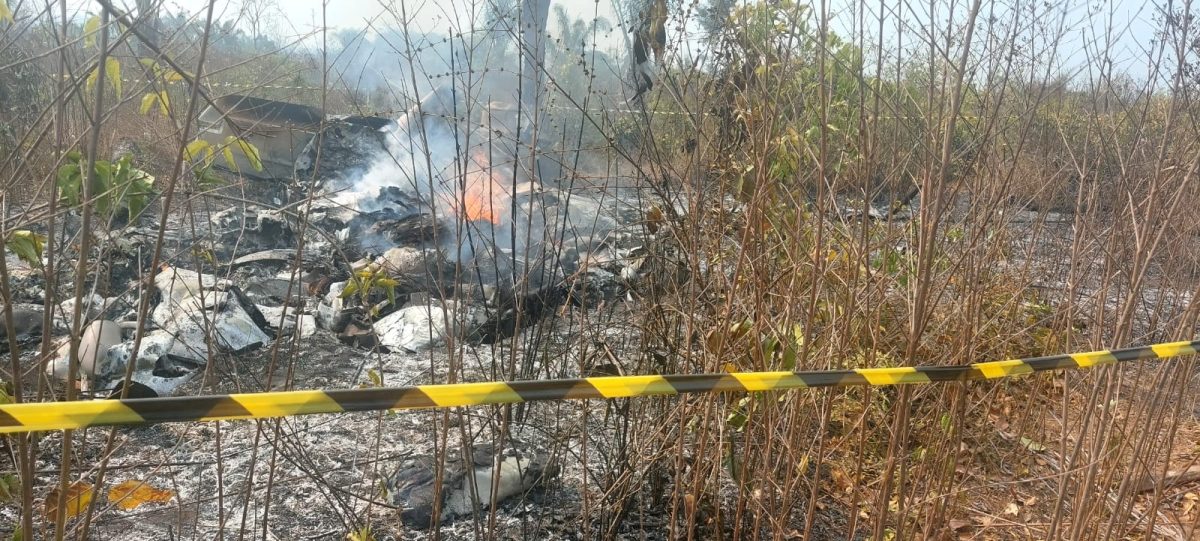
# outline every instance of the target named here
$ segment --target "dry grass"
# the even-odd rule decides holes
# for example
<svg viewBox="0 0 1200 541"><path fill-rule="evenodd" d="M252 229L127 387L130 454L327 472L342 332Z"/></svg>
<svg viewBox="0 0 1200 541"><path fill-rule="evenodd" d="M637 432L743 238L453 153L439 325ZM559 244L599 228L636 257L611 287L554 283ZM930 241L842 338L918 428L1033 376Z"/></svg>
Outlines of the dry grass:
<svg viewBox="0 0 1200 541"><path fill-rule="evenodd" d="M1193 338L1200 306L1195 306L1200 185L1194 66L1199 61L1189 3L1157 19L1157 41L1137 73L1119 71L1097 38L1085 44L1095 54L1071 77L1059 73L1069 14L974 1L921 26L924 9L949 10L938 1L881 15L864 2L836 40L823 4L803 8L787 2L741 5L692 62L681 37L669 45L657 85L632 114L591 110L557 136L561 147L587 149L586 182L626 193L643 215L644 277L626 302L589 309L567 308L475 358L470 346L452 346L429 363L429 380L567 376L611 363L632 374L957 364ZM1143 489L1142 483L1197 464L1199 424L1194 360L1184 359L980 383L623 401L561 410L503 411L476 426L481 441L536 429L571 461L561 487L575 506L560 525L521 534L528 538L574 531L588 539L643 535L675 539L1196 539L1200 519L1196 482ZM137 142L164 191L174 186L174 199L157 202L165 226L184 228L195 242L211 241L207 213L249 198L253 184L236 184L216 194L201 193L177 161L203 97L179 93L171 120L135 114L142 89L99 111L89 109L99 95L76 78L74 85L44 85L36 98L45 115L0 116L17 129L0 145L6 234L31 227L58 236L66 210L46 207L60 152L80 148L104 159L121 139ZM72 437L54 438L54 449L23 436L7 438L12 470L24 484L7 509L50 539L56 528L42 520L34 503L71 479L32 475L36 468L82 467L99 486L113 443L94 434L71 447ZM277 471L304 469L305 444L265 422L237 440L256 450L245 469L267 480L243 486L216 469L219 497L248 489L237 516L263 516L263 524L221 526L249 537L265 536ZM94 51L56 47L53 36L22 23L0 28L0 55L41 43L52 53L0 69L0 84L28 85L22 67L87 74L99 60ZM323 489L359 492L336 507L340 535L371 523L379 536L403 535L369 493L383 470L373 466L349 485ZM282 346L241 376L271 385L359 385L356 375L305 379L302 348ZM428 416L429 442L443 458L470 444L463 411ZM77 261L75 241L51 245L57 266L86 285L100 259ZM348 112L363 104L336 92L339 74L328 73L321 101ZM556 95L558 105L617 108L583 86L585 94ZM452 531L498 539L495 512ZM219 56L203 69L234 77L245 58ZM544 74L559 94L581 88L567 70ZM48 382L24 379L21 400L46 399ZM46 356L21 357L14 348L6 382ZM365 453L380 456L389 423L380 421ZM200 266L194 253L162 253L160 261ZM271 53L263 56L266 85L280 78ZM673 27L697 14L687 7L672 13ZM234 360L222 359L218 375L240 374ZM47 293L59 301L79 293L60 286ZM363 356L382 371L395 357ZM450 78L466 87L474 65ZM114 31L114 52L134 37ZM398 52L413 54L413 43L394 43ZM0 266L7 301L10 269ZM883 216L865 220L869 201ZM89 519L103 525L107 513L97 509ZM199 69L200 54L179 61Z"/></svg>

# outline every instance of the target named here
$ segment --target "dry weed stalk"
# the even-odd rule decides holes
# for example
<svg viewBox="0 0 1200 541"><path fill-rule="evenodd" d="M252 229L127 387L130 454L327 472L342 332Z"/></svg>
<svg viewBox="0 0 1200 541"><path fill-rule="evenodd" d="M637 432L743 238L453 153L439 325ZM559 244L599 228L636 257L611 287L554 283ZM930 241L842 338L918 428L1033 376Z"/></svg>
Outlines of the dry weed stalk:
<svg viewBox="0 0 1200 541"><path fill-rule="evenodd" d="M456 340L428 358L431 380L560 378L609 364L629 373L813 369L961 363L1194 337L1197 320L1197 180L1196 37L1191 2L1163 5L1141 74L1114 58L1113 35L1124 30L1096 12L1080 22L1046 4L985 1L891 5L854 1L839 15L824 1L810 5L786 1L733 3L716 17L692 6L672 6L671 25L689 32L705 26L706 48L681 32L667 49L656 88L632 104L614 100L594 81L601 70L598 24L590 26L591 42L561 46L586 76L538 65L547 88L528 88L563 116L521 110L522 129L555 140L573 190L593 173L638 184L629 193L645 217L644 276L628 306L562 310L554 318L514 323L525 331L489 347L483 363ZM1190 360L978 384L620 401L576 410L556 405L438 414L430 425L439 466L485 442L503 449L521 427L552 416L544 431L573 466L581 507L568 518L585 537L608 538L639 531L676 538L929 539L971 535L1003 538L1116 539L1139 535L1190 538L1200 519L1178 515L1179 489L1162 482L1180 463L1198 423L1189 398L1196 366ZM102 31L96 51L85 49L63 1L55 12L21 6L17 24L0 27L0 52L24 50L19 60L0 62L0 86L33 66L58 76L36 101L42 111L10 121L13 131L0 141L4 215L0 235L36 226L47 235L44 305L73 296L72 336L84 325L80 299L98 286L109 239L122 231L94 216L90 181L77 210L59 205L54 176L68 150L84 148L89 174L122 127L134 121L135 95L168 90L148 80L113 103L104 68L89 93L87 75L142 44L188 78L234 75L282 56L305 57L284 47L242 55L208 54L215 6L209 2L201 35L167 35L154 47L144 20L103 1ZM217 536L268 537L285 464L316 485L346 532L371 528L391 503L326 482L297 424L283 420L258 425L244 475L235 485L217 465ZM150 271L163 261L202 269L199 253L169 254L163 240L168 227L185 228L194 243L212 240L211 210L250 198L244 185L206 192L189 175L182 155L208 93L195 84L145 138L167 165ZM69 484L85 470L100 491L119 447L114 429L99 448L84 433L13 438L23 530L62 540L73 530L40 520L35 501L55 484L62 510ZM482 29L477 17L493 3L470 3L445 42L460 55L445 78L472 108L487 106L478 81L493 58L473 56L489 31L517 41L523 30L511 24ZM46 310L39 354L22 360L13 332L12 268L0 259L0 283L11 363L4 375L18 401L55 399L39 367L49 358L54 317ZM366 111L380 93L405 110L422 87L417 68L372 95L355 86L352 73L337 73L322 31L321 106ZM390 48L418 68L426 47L404 2L377 21L400 29ZM292 387L302 351L280 335L271 348L265 387ZM381 414L360 481L367 486L385 474ZM476 538L500 538L500 511L494 506L470 524ZM109 512L94 500L74 527L85 538ZM209 377L237 370L209 351ZM137 309L140 341L151 301L142 294ZM52 480L34 474L38 459L60 468ZM518 160L534 164L542 149L520 146ZM521 518L531 537L549 518ZM20 43L31 36L47 47L34 54ZM218 425L213 446L223 457L224 428ZM264 92L278 75L248 82ZM309 204L291 209L307 227ZM290 266L297 290L301 253ZM1078 67L1065 62L1078 51L1087 57ZM196 49L185 61L166 52Z"/></svg>

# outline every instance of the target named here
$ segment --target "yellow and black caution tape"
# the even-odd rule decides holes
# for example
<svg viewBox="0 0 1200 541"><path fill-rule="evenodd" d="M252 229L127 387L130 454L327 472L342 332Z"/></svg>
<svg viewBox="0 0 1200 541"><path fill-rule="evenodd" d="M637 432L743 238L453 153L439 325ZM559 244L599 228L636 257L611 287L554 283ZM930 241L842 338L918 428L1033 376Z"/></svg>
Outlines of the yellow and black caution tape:
<svg viewBox="0 0 1200 541"><path fill-rule="evenodd" d="M270 418L323 413L453 407L541 401L620 398L691 393L756 392L802 388L868 385L877 386L939 382L997 379L1035 372L1094 367L1126 361L1167 358L1196 353L1200 340L1153 344L1140 347L950 366L927 366L819 371L739 372L685 375L644 375L532 381L462 383L406 387L294 391L186 397L31 403L0 405L0 433L10 433L82 428L94 426Z"/></svg>

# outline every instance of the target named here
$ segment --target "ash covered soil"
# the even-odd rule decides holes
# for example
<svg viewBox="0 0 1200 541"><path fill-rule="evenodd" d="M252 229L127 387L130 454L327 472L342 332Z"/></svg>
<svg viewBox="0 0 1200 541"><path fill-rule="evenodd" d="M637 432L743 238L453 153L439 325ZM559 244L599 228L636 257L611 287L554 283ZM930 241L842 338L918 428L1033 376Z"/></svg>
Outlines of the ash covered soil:
<svg viewBox="0 0 1200 541"><path fill-rule="evenodd" d="M88 528L90 539L343 539L368 525L375 539L446 539L473 539L485 535L500 539L666 538L670 511L662 501L627 495L620 530L599 532L617 511L600 502L619 447L616 429L640 421L609 402L530 403L519 407L480 407L446 411L404 411L302 416L276 420L162 424L143 427L91 428L73 433L72 479L98 485L96 513ZM283 306L268 300L292 260L274 257L304 235L308 248L294 287L309 286L347 254L330 252L334 231L312 230L300 236L296 219L270 212L270 202L252 207L198 210L190 219L202 225L204 241L195 243L185 219L168 227L166 257L186 283L198 250L210 250L221 263L254 253L271 257L237 267L201 265L201 280L227 281L254 299L240 304L246 311L261 310L272 325L261 329L275 339L249 350L213 352L190 367L197 376L169 389L169 395L181 396L291 389L329 389L445 383L451 373L458 382L508 380L504 372L520 366L517 379L568 378L612 370L617 358L638 351L638 329L623 324L640 305L626 288L633 271L625 271L639 242L628 215L615 217L626 225L582 256L601 263L584 273L594 298L588 302L555 304L520 333L484 343L475 339L410 350L346 343L347 332L330 330L327 325L301 332L273 328ZM401 472L421 469L421 459L462 463L462 457L499 456L508 452L543 462L546 472L491 509L485 505L449 516L434 531L402 514L409 505L396 483ZM143 225L101 241L107 261L94 316L131 323L139 276L146 274L156 217L150 216ZM62 432L41 434L36 441L35 498L39 511L56 484L62 460ZM123 510L105 493L129 480L172 492L171 500ZM38 274L14 260L16 297L31 308L42 297ZM151 306L151 320L163 304L176 313L197 308L215 317L222 306L177 304L157 281L158 294ZM36 388L39 363L36 343L25 343L26 388ZM305 297L302 312L310 321L330 298L326 288ZM438 302L429 291L405 291L398 303L425 307ZM0 523L19 523L19 507L10 503L0 508ZM445 484L444 500L467 484L456 480ZM97 470L107 460L107 472L100 486ZM218 304L239 304L222 291ZM109 432L114 434L112 452L106 453ZM55 306L56 319L70 312ZM75 518L68 525L78 529L82 518ZM61 341L65 327L53 332Z"/></svg>
<svg viewBox="0 0 1200 541"><path fill-rule="evenodd" d="M404 521L393 480L412 460L430 455L452 461L487 448L515 449L547 457L556 471L532 488L500 503L493 516L486 508L448 518L436 531L439 539L594 539L609 533L616 539L667 539L673 502L656 496L653 484L643 482L641 493L625 495L627 514L616 532L601 531L615 511L603 485L620 459L617 432L630 423L656 422L651 417L631 415L621 401L532 403L521 407L482 407L445 411L413 411L304 416L258 422L182 423L115 429L115 444L89 539L345 539L347 534L369 524L375 539L433 539L435 532ZM508 379L502 372L511 366L526 366L518 379L551 379L603 373L641 352L639 328L627 323L646 307L635 295L614 286L619 292L587 306L565 304L522 333L490 343L458 343L412 352L348 346L326 328L300 338L284 337L250 352L215 354L204 375L175 390L181 396L280 389L284 380L294 389L341 389L375 385L402 386L445 382L452 372L459 381L490 381ZM96 482L110 428L93 428L75 433L74 478ZM106 489L132 479L174 492L170 501L123 511L104 496ZM47 433L38 440L36 495L39 506L56 482L61 460L61 433ZM836 536L846 521L833 501L814 526L814 539ZM1026 249L1056 251L1066 234L1065 227L1046 232L1041 243L1029 243ZM246 272L226 274L243 286L269 274ZM3 523L17 522L19 509L10 504L0 509ZM1042 273L1051 282L1061 274L1055 266ZM1032 252L1025 257L1040 262L1054 259ZM37 359L27 353L24 360L32 372ZM628 461L662 459L635 454ZM669 409L674 399L654 399ZM1164 283L1163 294L1176 291Z"/></svg>
<svg viewBox="0 0 1200 541"><path fill-rule="evenodd" d="M584 490L596 491L595 481L584 489L585 467L593 478L601 475L615 410L602 402L531 403L522 408L480 407L449 411L411 411L304 416L258 422L176 423L115 429L115 442L89 539L344 539L347 533L369 524L376 539L429 539L433 532L402 520L396 493L386 487L408 459L430 455L454 458L472 455L476 448L491 445L537 454L551 462L558 473L500 504L493 518L486 509L446 519L439 529L441 539L473 539L484 529L503 539L580 539L594 537L581 532ZM598 354L581 350L581 345L602 342L618 353L636 346L637 330L612 323L582 335L575 320L582 317L624 320L631 303L619 302L604 311L562 306L554 316L518 335L490 344L441 345L419 353L353 347L340 342L337 334L322 328L303 338L284 337L247 353L216 353L204 369L206 373L173 390L177 396L280 390L289 378L293 389L334 389L376 385L403 386L445 382L452 371L460 382L508 379L492 370L523 365L534 372L524 379L577 377ZM110 429L99 426L74 433L74 478L96 483ZM36 502L42 503L57 482L63 433L44 433L37 442ZM108 488L133 480L175 493L171 501L124 511L102 496ZM665 509L634 509L626 532L630 538L661 538L665 529ZM17 522L20 509L10 504L0 511L9 525ZM37 358L30 350L24 357L29 373L37 373ZM586 451L580 447L582 433L594 441ZM592 508L590 521L600 513Z"/></svg>
<svg viewBox="0 0 1200 541"><path fill-rule="evenodd" d="M97 232L89 261L101 262L83 297L85 318L124 326L117 342L95 344L93 394L105 397L132 364L133 381L163 397L290 389L337 389L473 381L562 378L619 373L622 360L640 354L638 329L626 326L642 308L631 292L647 259L637 182L610 172L592 177L578 175L546 185L476 149L469 170L457 170L460 124L414 110L385 130L349 130L345 138L316 138L326 151L317 187L245 181L237 177L202 201L187 196L167 217L161 268L150 272L159 221L157 200L140 220ZM605 495L607 485L631 486L618 475L642 458L623 437L631 424L646 422L613 403L561 402L441 411L408 411L305 416L270 420L85 429L73 433L72 479L99 485L88 537L98 539L341 539L368 526L374 539L429 539L433 479L443 477L441 539L497 538L504 539L664 538L671 511L637 482L637 494ZM49 309L56 323L53 353L69 329L71 305L40 306L45 287L38 272L12 261L14 298L33 322ZM58 482L64 434L47 432L36 439L36 500L40 505ZM170 500L123 510L105 492L129 480L172 492ZM417 124L437 135L420 154L436 164L434 177L414 180L402 139ZM45 383L37 356L39 329L29 328L23 344L27 390ZM469 480L491 479L496 468L498 506L473 505ZM364 272L394 280L395 298L372 285L364 295L345 289ZM135 349L131 329L141 294L152 296L141 345ZM62 272L55 301L74 297L70 273ZM20 510L10 502L0 509L0 524L18 524ZM537 170L559 171L566 159L550 157ZM492 111L488 135L503 127L502 111ZM67 215L61 230L79 231L79 216ZM66 245L58 264L81 256ZM601 524L620 523L620 530L597 531ZM430 107L440 103L435 95L422 100ZM97 470L108 463L102 484Z"/></svg>
<svg viewBox="0 0 1200 541"><path fill-rule="evenodd" d="M430 539L433 532L404 524L383 487L406 458L448 448L448 457L463 453L464 435L472 446L490 444L501 432L502 408L486 407L451 412L413 411L305 416L265 422L177 423L138 428L118 428L107 485L113 486L131 478L175 491L177 496L168 504L150 504L128 512L101 502L102 513L92 525L93 539L183 539L338 539L369 522L377 539ZM592 419L603 419L605 404L564 403L530 404L521 421L512 421L509 431L522 448L535 447L549 451L562 469L562 475L500 505L493 519L486 511L449 520L439 528L442 539L472 539L494 519L493 533L500 539L580 539L582 463L577 445L585 407L593 411ZM431 370L443 381L451 360L445 352L375 354L349 348L320 333L300 343L293 367L296 388L342 388L374 384L367 371L374 371L389 386L431 383ZM262 388L272 352L266 348L253 354L223 359L219 364L231 373L219 376L216 392L254 392ZM55 432L40 439L39 486L46 487L55 480L62 435ZM94 468L100 461L108 429L95 427L77 435L78 463ZM663 517L655 510L646 510L650 514L630 537L661 537ZM465 346L461 352L465 366L491 365L492 348ZM602 438L605 429L593 422L591 437ZM559 344L563 357L572 355L568 344ZM181 394L200 393L196 382ZM487 375L475 371L473 380L487 380ZM613 341L624 332L613 329Z"/></svg>

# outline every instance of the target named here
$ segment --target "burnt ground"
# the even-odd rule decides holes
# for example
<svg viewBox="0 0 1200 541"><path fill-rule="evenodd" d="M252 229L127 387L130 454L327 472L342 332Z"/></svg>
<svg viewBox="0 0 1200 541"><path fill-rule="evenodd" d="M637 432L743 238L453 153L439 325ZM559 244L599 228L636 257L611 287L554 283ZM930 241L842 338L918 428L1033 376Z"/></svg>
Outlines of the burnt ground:
<svg viewBox="0 0 1200 541"><path fill-rule="evenodd" d="M167 424L138 428L117 428L107 487L131 479L174 491L177 495L169 504L152 504L127 512L102 503L91 537L111 540L240 538L341 540L357 525L370 521L377 539L430 539L432 533L404 526L381 494L383 482L406 457L449 446L451 455L460 452L465 434L476 444L486 443L499 432L500 407L449 412L415 411L308 416L261 422L241 421L193 424ZM498 506L493 533L499 539L590 539L581 532L583 452L577 445L584 426L592 440L603 441L606 436L603 420L618 411L601 402L529 403L522 420L511 423L511 434L524 445L551 450L563 472L548 484ZM388 386L421 384L433 381L428 374L447 374L450 359L444 350L417 354L376 353L348 348L320 331L302 342L292 368L296 388L342 388L373 384L366 371L374 369ZM204 392L252 392L263 389L272 353L267 348L252 354L219 359L215 366L216 386ZM667 509L635 505L617 539L665 539ZM76 433L77 463L93 470L76 474L92 480L110 429L94 428ZM39 498L56 480L62 433L51 433L39 439ZM441 526L441 539L473 539L489 521L487 513L474 517L460 517ZM490 346L465 347L463 353L466 376L478 380L492 379L471 366L489 366L495 353ZM546 344L547 359L570 359L580 354L571 343ZM590 476L597 476L605 445L592 443ZM628 329L612 328L605 339L616 345L631 339ZM199 380L183 390L184 395L202 392ZM563 366L538 366L561 378ZM8 505L2 512L6 519L16 520L15 509ZM593 520L602 511L590 509Z"/></svg>
<svg viewBox="0 0 1200 541"><path fill-rule="evenodd" d="M105 488L133 479L175 493L170 502L122 510L97 493L97 514L88 537L96 539L344 539L346 534L369 523L377 539L429 539L432 533L403 524L383 486L405 458L449 449L447 455L468 454L470 445L492 443L497 434L507 433L517 446L548 452L562 474L524 495L502 503L492 518L487 512L448 520L439 530L440 539L474 539L487 524L498 539L580 539L583 512L594 522L604 511L584 508L584 477L598 477L606 444L596 442L586 451L577 447L581 431L603 443L613 423L605 422L614 410L604 403L536 403L511 410L511 422L505 431L497 424L506 411L493 407L448 412L416 411L309 416L262 422L242 421L87 429L74 433L74 478L95 482L110 432L114 435ZM204 378L187 383L178 394L192 395L281 389L285 380L295 389L333 389L375 385L375 375L388 387L444 382L452 363L446 346L422 353L385 353L346 346L324 329L293 343L289 336L250 353L216 355ZM568 322L561 331L534 330L494 345L464 345L453 358L460 381L486 381L506 378L489 370L516 360L538 377L576 377L590 354L581 352ZM114 316L133 307L132 285L149 258L144 248L138 257L117 258L107 263L101 295L122 297L125 302L113 311ZM39 508L57 481L63 433L46 433L37 438L35 496ZM666 509L634 504L618 538L664 539ZM182 266L197 260L186 240L192 225L180 222L168 228L168 257ZM15 294L23 302L40 303L39 279L33 270L9 259L19 278ZM636 330L609 325L602 340L619 348L636 344ZM28 344L23 358L27 389L38 385L36 347ZM11 503L0 506L0 524L17 524L19 509ZM205 229L216 208L194 208L195 228ZM126 237L139 247L153 238L153 229L143 227ZM538 351L539 362L525 363L528 351ZM618 313L637 308L616 303ZM237 196L237 185L223 191Z"/></svg>
<svg viewBox="0 0 1200 541"><path fill-rule="evenodd" d="M490 407L448 412L418 411L307 416L276 421L169 424L138 428L116 428L106 487L128 480L142 481L176 493L169 503L148 505L129 511L117 509L101 498L91 537L97 539L344 539L347 533L369 522L377 539L432 539L432 533L404 525L384 492L384 482L405 458L446 448L450 454L462 453L464 439L476 444L487 443L503 430L497 424L505 409ZM344 346L325 330L299 341L293 351L286 340L248 354L219 356L211 366L207 388L198 379L182 389L182 394L265 391L273 356L279 374L289 374L293 389L331 389L373 385L372 371L390 386L443 382L453 363L463 380L482 381L504 378L487 370L512 360L512 348L520 361L528 351L538 351L533 377L575 377L596 358L585 346L599 338L619 352L636 347L637 329L608 324L599 336L578 336L571 327L572 315L566 312L553 332L532 331L498 345L467 345L453 362L445 347L422 353L381 353ZM590 539L600 535L581 526L585 512L595 528L605 510L596 506L596 480L609 449L598 443L585 450L579 447L581 433L595 443L609 437L607 417L621 413L604 402L539 403L513 410L509 433L522 444L549 450L563 472L545 486L500 505L493 519L486 513L452 519L440 528L440 539L473 539L490 530L496 539ZM665 539L670 513L666 503L635 497L619 539ZM94 480L110 429L102 428L76 432L75 477ZM1200 460L1194 441L1200 430L1200 402L1182 405L1187 412L1171 453L1172 463L1185 467ZM42 501L58 474L62 433L51 433L38 439L37 500ZM1070 224L1051 224L1033 245L1016 243L1038 261L1061 261ZM1045 518L1054 495L1045 482L1019 488L1025 521ZM847 518L839 514L844 507L835 497L818 514L814 538L841 537ZM1146 302L1148 315L1162 301L1177 309L1191 299L1176 284L1162 279ZM1057 475L1063 464L1050 451L1038 452L1025 478ZM982 495L963 519L977 525L1005 514ZM1136 376L1142 365L1123 366L1126 393L1147 392L1154 378ZM1170 489L1167 513L1186 519L1187 486ZM1043 289L1063 290L1062 268L1045 268ZM622 322L625 312L639 310L637 302L621 302L605 319ZM15 524L17 509L10 504L0 508L0 524ZM1136 336L1140 343L1159 337L1147 331ZM1001 436L999 446L1021 447ZM1080 383L1087 375L1067 376ZM28 367L37 361L26 354Z"/></svg>
<svg viewBox="0 0 1200 541"><path fill-rule="evenodd" d="M378 504L370 514L366 510L380 493L380 480L395 469L401 458L416 452L428 452L443 435L458 441L460 432L452 429L441 435L434 427L441 412L404 412L392 414L352 414L290 418L277 423L232 421L218 424L168 424L139 428L116 428L116 449L110 459L110 485L132 478L176 491L177 497L170 505L151 506L128 512L113 509L105 512L94 524L95 539L215 538L223 529L225 538L236 539L244 526L248 536L261 539L268 484L271 494L266 539L341 539L354 523L369 517L386 525L391 512ZM448 358L444 353L373 355L348 348L320 333L301 344L301 353L295 358L294 379L296 388L342 388L371 384L366 369L375 369L389 386L429 382L429 368L445 373ZM251 392L262 390L271 354L266 349L245 356L221 358L215 365L217 386L205 392ZM98 464L109 429L99 428L77 433L78 464ZM46 434L39 442L42 487L53 481L62 434ZM501 511L501 524L518 523L530 513L519 502ZM183 394L200 393L200 381L195 381ZM395 538L420 539L426 536L410 531ZM479 413L472 412L464 417L470 427ZM254 487L249 503L245 497L247 484ZM389 529L376 526L377 534Z"/></svg>

